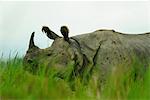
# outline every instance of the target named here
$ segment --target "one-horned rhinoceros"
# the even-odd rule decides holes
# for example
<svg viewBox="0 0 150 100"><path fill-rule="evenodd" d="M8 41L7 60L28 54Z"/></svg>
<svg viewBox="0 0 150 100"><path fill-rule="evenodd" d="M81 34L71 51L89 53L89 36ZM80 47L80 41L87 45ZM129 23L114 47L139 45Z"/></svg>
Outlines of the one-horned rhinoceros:
<svg viewBox="0 0 150 100"><path fill-rule="evenodd" d="M46 34L48 38L53 39L54 41L51 46L45 49L41 49L34 44L34 33L32 33L30 40L29 47L24 58L24 68L31 71L36 72L36 70L40 67L38 66L43 66L48 70L52 67L57 68L62 70L71 62L73 62L74 67L74 71L73 69L75 75L81 75L84 71L88 69L88 73L91 74L94 69L100 70L100 76L104 76L108 74L115 67L121 64L125 64L127 66L132 62L134 57L135 57L144 64L143 66L145 69L147 65L150 61L150 33L140 34L124 34L117 32L113 30L98 30L94 32L86 34L79 35L71 37L67 37L69 32L64 26L64 31L62 28L61 33L63 34L64 38L59 36L49 29L48 27L44 26L42 29Z"/></svg>

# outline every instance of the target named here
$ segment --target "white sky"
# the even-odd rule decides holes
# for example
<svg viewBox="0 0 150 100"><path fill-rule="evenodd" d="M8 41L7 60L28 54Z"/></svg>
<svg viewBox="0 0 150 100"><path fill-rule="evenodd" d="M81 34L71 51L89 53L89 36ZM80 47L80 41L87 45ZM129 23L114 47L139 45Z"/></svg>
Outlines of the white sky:
<svg viewBox="0 0 150 100"><path fill-rule="evenodd" d="M145 0L145 1L138 0L136 1L121 1L123 2L115 1L106 1L108 2L100 1L91 2L93 1L80 2L58 1L46 1L44 2L40 1L36 2L32 1L26 2L15 2L17 1L9 2L0 2L0 56L2 51L6 57L10 52L15 53L13 52L18 51L20 55L24 54L28 47L28 43L31 33L35 30L35 42L39 47L43 48L48 47L52 41L47 38L41 31L42 26L45 25L49 26L53 31L60 35L61 35L59 31L62 25L67 25L70 30L70 36L85 33L91 32L100 29L113 29L120 32L129 33L133 34L138 33L150 32L150 2Z"/></svg>

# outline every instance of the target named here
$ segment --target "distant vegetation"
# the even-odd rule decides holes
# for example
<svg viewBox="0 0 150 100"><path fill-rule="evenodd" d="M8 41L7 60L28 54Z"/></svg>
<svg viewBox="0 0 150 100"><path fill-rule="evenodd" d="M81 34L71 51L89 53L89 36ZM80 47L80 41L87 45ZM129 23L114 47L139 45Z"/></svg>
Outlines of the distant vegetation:
<svg viewBox="0 0 150 100"><path fill-rule="evenodd" d="M133 61L133 64L129 66L126 66L130 69L125 70L123 66L122 65L118 65L108 78L102 90L100 92L99 88L100 88L98 81L97 83L98 78L99 77L95 75L91 76L90 80L86 84L78 77L77 77L73 80L68 80L67 76L70 72L72 68L72 65L68 66L68 70L66 70L65 74L66 78L65 79L61 79L56 77L54 77L57 72L53 70L48 73L50 74L46 75L45 74L45 69L41 69L38 73L38 75L34 75L24 70L23 69L22 58L20 58L16 57L12 59L8 59L7 61L0 60L0 99L26 99L24 100L31 99L41 99L64 100L68 99L69 100L77 100L75 99L84 100L94 100L98 99L105 100L114 100L118 99L121 100L127 99L136 100L150 100L150 66L146 69L146 73L139 69L142 65L143 64L140 64L138 60ZM140 75L135 79L134 78L136 74Z"/></svg>

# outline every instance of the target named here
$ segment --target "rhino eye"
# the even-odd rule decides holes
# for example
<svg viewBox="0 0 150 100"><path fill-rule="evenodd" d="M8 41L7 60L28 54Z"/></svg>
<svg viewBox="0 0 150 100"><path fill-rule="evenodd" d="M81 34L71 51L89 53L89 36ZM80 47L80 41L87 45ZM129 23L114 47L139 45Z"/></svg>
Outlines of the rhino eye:
<svg viewBox="0 0 150 100"><path fill-rule="evenodd" d="M31 64L33 61L29 59L29 60L26 61Z"/></svg>
<svg viewBox="0 0 150 100"><path fill-rule="evenodd" d="M48 54L47 55L47 56L51 56L53 54L50 53Z"/></svg>
<svg viewBox="0 0 150 100"><path fill-rule="evenodd" d="M60 54L64 55L66 54L62 53Z"/></svg>

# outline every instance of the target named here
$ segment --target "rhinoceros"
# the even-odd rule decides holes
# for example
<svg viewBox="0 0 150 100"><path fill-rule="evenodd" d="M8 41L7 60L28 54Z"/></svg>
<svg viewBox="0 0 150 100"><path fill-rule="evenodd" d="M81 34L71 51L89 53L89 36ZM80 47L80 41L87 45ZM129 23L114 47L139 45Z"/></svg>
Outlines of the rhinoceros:
<svg viewBox="0 0 150 100"><path fill-rule="evenodd" d="M138 34L126 34L114 31L115 30L110 30L104 29L93 31L95 32L69 37L68 36L66 40L65 37L63 37L59 36L46 26L43 26L42 30L45 34L46 32L47 37L53 40L54 40L51 46L47 48L43 49L41 49L37 46L34 43L34 32L32 33L29 44L29 47L24 58L24 68L27 70L36 72L37 69L38 71L39 66L43 66L48 70L53 67L62 70L63 70L71 61L74 67L74 71L75 75L81 75L85 70L87 71L88 69L88 74L92 74L93 69L100 70L100 75L103 76L107 75L113 68L113 67L117 66L121 64L126 64L127 67L130 63L132 63L134 57L138 58L140 62L143 62L143 66L147 66L150 61L150 33Z"/></svg>

